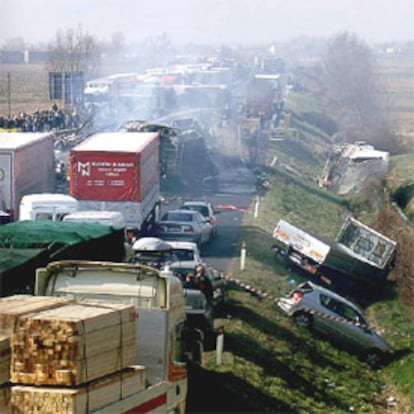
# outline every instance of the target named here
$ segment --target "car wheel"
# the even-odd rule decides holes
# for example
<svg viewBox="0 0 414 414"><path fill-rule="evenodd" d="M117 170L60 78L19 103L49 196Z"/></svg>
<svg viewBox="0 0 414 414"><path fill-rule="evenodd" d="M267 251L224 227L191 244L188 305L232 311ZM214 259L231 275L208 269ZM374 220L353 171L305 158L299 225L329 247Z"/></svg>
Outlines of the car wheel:
<svg viewBox="0 0 414 414"><path fill-rule="evenodd" d="M374 368L377 368L382 364L384 356L380 351L375 349L372 349L367 352L366 353L364 357L364 361L369 365Z"/></svg>
<svg viewBox="0 0 414 414"><path fill-rule="evenodd" d="M311 327L312 323L312 317L310 314L303 312L299 312L295 314L294 314L293 318L295 323L299 328L304 329L308 329Z"/></svg>

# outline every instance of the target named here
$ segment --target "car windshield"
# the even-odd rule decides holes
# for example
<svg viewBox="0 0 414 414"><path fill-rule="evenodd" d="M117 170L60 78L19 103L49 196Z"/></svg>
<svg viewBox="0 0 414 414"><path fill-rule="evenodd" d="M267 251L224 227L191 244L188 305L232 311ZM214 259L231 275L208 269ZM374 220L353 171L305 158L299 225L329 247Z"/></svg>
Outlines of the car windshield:
<svg viewBox="0 0 414 414"><path fill-rule="evenodd" d="M175 255L178 259L179 260L192 260L194 259L194 255L192 250L184 249L173 249L174 256Z"/></svg>
<svg viewBox="0 0 414 414"><path fill-rule="evenodd" d="M192 222L193 220L193 216L191 213L175 212L169 212L165 214L163 218L164 221L171 221L188 222Z"/></svg>
<svg viewBox="0 0 414 414"><path fill-rule="evenodd" d="M186 295L185 300L185 304L186 308L193 309L202 309L204 306L203 298L202 295Z"/></svg>
<svg viewBox="0 0 414 414"><path fill-rule="evenodd" d="M184 206L185 209L197 211L203 215L204 217L208 217L209 215L209 211L207 207L206 206L198 205L188 205Z"/></svg>

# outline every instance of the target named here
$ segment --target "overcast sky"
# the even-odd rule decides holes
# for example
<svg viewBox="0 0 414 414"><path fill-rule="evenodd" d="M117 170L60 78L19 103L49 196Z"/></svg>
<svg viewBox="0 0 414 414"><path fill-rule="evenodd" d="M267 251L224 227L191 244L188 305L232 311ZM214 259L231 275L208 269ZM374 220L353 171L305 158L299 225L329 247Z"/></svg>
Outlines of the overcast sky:
<svg viewBox="0 0 414 414"><path fill-rule="evenodd" d="M243 44L262 43L282 41L301 35L316 37L329 37L343 31L349 31L369 42L398 41L414 40L414 2L409 0L213 0L0 0L0 46L5 40L20 37L29 43L46 42L53 40L57 31L77 27L80 23L84 31L94 36L99 40L109 40L114 32L122 32L127 43L141 40L147 36L159 34L164 32L168 33L174 43L184 43Z"/></svg>

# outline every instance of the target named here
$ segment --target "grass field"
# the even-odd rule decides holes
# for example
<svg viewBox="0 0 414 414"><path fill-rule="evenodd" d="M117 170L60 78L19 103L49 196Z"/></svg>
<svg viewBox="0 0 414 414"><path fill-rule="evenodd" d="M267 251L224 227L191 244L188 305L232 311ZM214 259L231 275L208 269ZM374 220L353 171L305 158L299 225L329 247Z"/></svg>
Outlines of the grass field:
<svg viewBox="0 0 414 414"><path fill-rule="evenodd" d="M387 98L389 105L392 119L396 129L402 137L413 142L413 152L414 150L414 118L413 114L414 110L414 57L394 57L385 55L378 59L379 67L379 75L385 86L388 94Z"/></svg>

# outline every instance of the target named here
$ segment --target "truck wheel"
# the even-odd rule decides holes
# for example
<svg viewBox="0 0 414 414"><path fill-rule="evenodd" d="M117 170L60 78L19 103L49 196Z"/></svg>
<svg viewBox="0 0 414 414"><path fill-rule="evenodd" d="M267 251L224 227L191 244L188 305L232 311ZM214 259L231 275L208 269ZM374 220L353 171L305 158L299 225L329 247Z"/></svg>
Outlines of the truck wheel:
<svg viewBox="0 0 414 414"><path fill-rule="evenodd" d="M299 328L304 329L310 329L312 324L312 316L307 313L303 312L299 312L295 314L294 314L293 318L295 323Z"/></svg>

